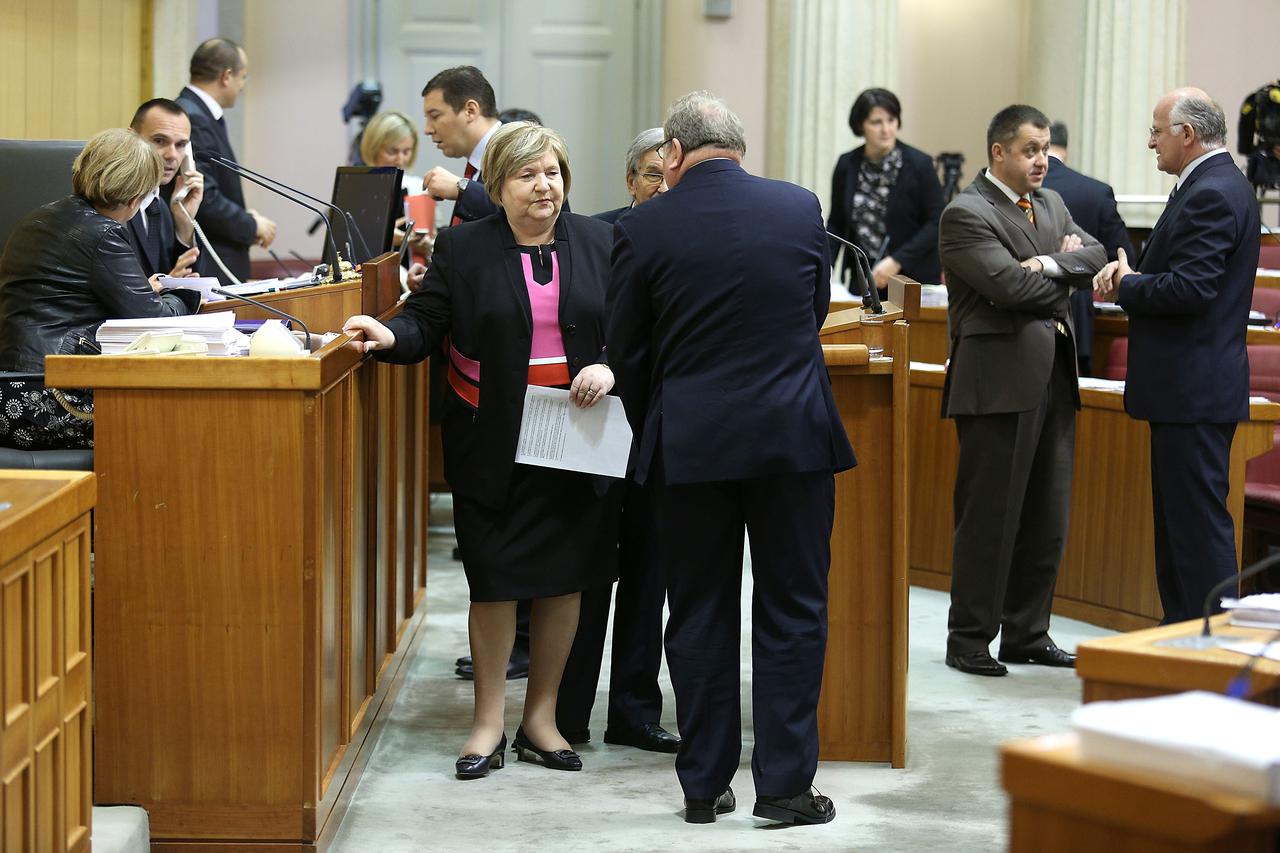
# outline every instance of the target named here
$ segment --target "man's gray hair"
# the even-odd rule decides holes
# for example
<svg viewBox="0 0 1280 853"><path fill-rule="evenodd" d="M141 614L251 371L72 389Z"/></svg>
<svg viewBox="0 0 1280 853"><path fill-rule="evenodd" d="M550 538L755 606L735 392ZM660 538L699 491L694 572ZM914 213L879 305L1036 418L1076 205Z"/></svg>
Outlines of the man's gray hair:
<svg viewBox="0 0 1280 853"><path fill-rule="evenodd" d="M1194 128L1198 140L1208 149L1216 149L1225 146L1227 129L1225 116L1221 107L1214 100L1193 96L1183 96L1176 101L1170 111L1170 120L1172 124L1185 123Z"/></svg>
<svg viewBox="0 0 1280 853"><path fill-rule="evenodd" d="M661 147L664 141L664 129L660 127L654 127L643 131L633 139L626 156L626 170L625 175L629 177L638 174L641 159L650 151Z"/></svg>
<svg viewBox="0 0 1280 853"><path fill-rule="evenodd" d="M665 138L679 140L685 152L706 146L713 146L745 155L746 149L745 132L741 121L727 104L709 91L700 90L689 93L677 100L670 108L664 127Z"/></svg>

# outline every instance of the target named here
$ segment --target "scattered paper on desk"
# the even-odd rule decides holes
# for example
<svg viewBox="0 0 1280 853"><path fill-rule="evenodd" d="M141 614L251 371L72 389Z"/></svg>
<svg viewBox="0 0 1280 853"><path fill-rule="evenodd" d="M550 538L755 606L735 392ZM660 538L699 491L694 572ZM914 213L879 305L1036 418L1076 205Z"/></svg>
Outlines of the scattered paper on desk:
<svg viewBox="0 0 1280 853"><path fill-rule="evenodd" d="M1123 393L1125 386L1124 380L1114 380L1095 377L1079 377L1079 388L1085 389L1097 390L1118 393Z"/></svg>
<svg viewBox="0 0 1280 853"><path fill-rule="evenodd" d="M1267 644L1263 642L1247 641L1240 641L1220 646L1226 650L1236 652L1252 657L1260 657L1280 662L1280 642Z"/></svg>
<svg viewBox="0 0 1280 853"><path fill-rule="evenodd" d="M1250 404L1264 404L1273 402L1271 399L1263 395L1251 395L1249 399Z"/></svg>
<svg viewBox="0 0 1280 853"><path fill-rule="evenodd" d="M220 281L215 277L186 277L182 278L164 277L161 281L162 290L179 289L189 289L198 291L206 302L224 301L226 297L211 292L213 288L220 288Z"/></svg>
<svg viewBox="0 0 1280 853"><path fill-rule="evenodd" d="M1223 608L1230 612L1230 623L1237 626L1280 629L1280 593L1262 593L1249 595L1239 599L1224 597L1221 602Z"/></svg>
<svg viewBox="0 0 1280 853"><path fill-rule="evenodd" d="M1094 311L1099 314L1125 314L1124 309L1118 304L1114 302L1093 302Z"/></svg>
<svg viewBox="0 0 1280 853"><path fill-rule="evenodd" d="M515 462L620 478L624 476L633 437L620 398L608 396L589 409L580 409L570 401L568 390L528 385Z"/></svg>

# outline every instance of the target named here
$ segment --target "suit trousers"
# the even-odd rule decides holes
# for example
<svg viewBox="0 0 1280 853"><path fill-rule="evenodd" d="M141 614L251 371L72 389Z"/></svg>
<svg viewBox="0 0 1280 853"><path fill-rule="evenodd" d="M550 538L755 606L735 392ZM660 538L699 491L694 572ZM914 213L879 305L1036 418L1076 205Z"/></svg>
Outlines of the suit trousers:
<svg viewBox="0 0 1280 853"><path fill-rule="evenodd" d="M627 480L620 526L619 577L615 591L612 584L583 590L578 629L558 694L557 723L561 733L587 731L597 691L611 601L613 605L613 628L607 729L627 729L661 721L663 699L658 679L662 656L662 613L665 600L665 585L658 557L658 537L654 529L649 488Z"/></svg>
<svg viewBox="0 0 1280 853"><path fill-rule="evenodd" d="M817 709L827 638L827 585L834 506L834 476L830 471L778 474L745 480L666 486L659 470L653 499L667 577L669 614L664 643L676 698L676 716L682 743L676 759L677 774L686 798L715 798L727 788L739 765L741 749L740 613L744 527L750 541L752 579L752 707L755 744L751 763L757 796L791 796L808 791L816 771L818 755Z"/></svg>
<svg viewBox="0 0 1280 853"><path fill-rule="evenodd" d="M1076 381L1069 340L1058 334L1053 368L1041 402L1031 411L955 417L960 453L954 497L955 526L947 649L952 655L987 650L999 630L1003 650L1034 649L1046 643L1054 587L1068 529L1076 413L1071 384Z"/></svg>
<svg viewBox="0 0 1280 853"><path fill-rule="evenodd" d="M1150 423L1152 487L1157 585L1164 611L1163 625L1201 617L1205 600L1212 586L1238 572L1234 524L1226 504L1229 485L1229 459L1236 423ZM1214 612L1221 611L1217 601L1213 603Z"/></svg>

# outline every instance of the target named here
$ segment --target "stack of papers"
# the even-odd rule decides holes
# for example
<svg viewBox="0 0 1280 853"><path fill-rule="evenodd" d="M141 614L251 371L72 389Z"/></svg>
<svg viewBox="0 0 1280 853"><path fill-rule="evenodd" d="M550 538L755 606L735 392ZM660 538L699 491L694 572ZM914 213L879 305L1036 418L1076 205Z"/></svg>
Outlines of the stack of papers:
<svg viewBox="0 0 1280 853"><path fill-rule="evenodd" d="M1082 389L1088 389L1112 392L1123 393L1125 385L1124 380L1114 380L1096 377L1079 377L1079 387Z"/></svg>
<svg viewBox="0 0 1280 853"><path fill-rule="evenodd" d="M248 337L234 329L235 314L227 311L217 313L171 317L106 320L99 328L96 337L104 355L120 354L138 337L147 332L170 332L179 331L184 335L198 338L207 345L209 356L242 356L248 350Z"/></svg>
<svg viewBox="0 0 1280 853"><path fill-rule="evenodd" d="M1230 612L1230 623L1235 626L1280 630L1280 593L1250 594L1241 599L1229 598L1222 599L1222 607Z"/></svg>
<svg viewBox="0 0 1280 853"><path fill-rule="evenodd" d="M1121 314L1125 313L1122 307L1116 303L1112 302L1093 302L1094 311L1099 314Z"/></svg>
<svg viewBox="0 0 1280 853"><path fill-rule="evenodd" d="M1090 703L1072 712L1072 724L1079 736L1081 757L1089 761L1141 770L1182 780L1207 791L1232 792L1264 800L1272 806L1280 806L1280 713L1280 709L1200 691L1146 699Z"/></svg>
<svg viewBox="0 0 1280 853"><path fill-rule="evenodd" d="M177 278L162 276L161 281L162 290L179 289L190 289L198 291L204 301L209 302L223 301L226 297L219 294L212 293L212 288L220 288L220 281L215 277L193 277Z"/></svg>
<svg viewBox="0 0 1280 853"><path fill-rule="evenodd" d="M307 287L315 284L315 277L311 272L290 278L280 279L281 278L259 280L237 285L230 285L220 288L229 292L244 296L253 296L262 294Z"/></svg>

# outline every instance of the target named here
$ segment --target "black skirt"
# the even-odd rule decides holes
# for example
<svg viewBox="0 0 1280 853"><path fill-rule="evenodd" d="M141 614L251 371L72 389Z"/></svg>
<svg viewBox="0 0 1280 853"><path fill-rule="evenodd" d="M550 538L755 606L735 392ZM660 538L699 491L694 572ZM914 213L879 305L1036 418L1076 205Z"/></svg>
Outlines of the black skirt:
<svg viewBox="0 0 1280 853"><path fill-rule="evenodd" d="M499 510L454 493L454 517L456 534L472 601L504 601L565 595L616 580L621 480L614 481L602 497L593 484L603 479L556 469L518 464L513 469L506 504Z"/></svg>

